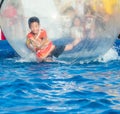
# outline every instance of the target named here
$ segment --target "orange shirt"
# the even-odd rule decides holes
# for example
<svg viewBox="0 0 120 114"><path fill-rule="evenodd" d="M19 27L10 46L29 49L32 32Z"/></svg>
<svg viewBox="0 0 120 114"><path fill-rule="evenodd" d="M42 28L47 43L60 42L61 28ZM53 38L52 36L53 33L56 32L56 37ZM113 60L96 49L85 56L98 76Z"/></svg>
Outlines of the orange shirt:
<svg viewBox="0 0 120 114"><path fill-rule="evenodd" d="M46 31L42 29L41 29L38 35L38 36L35 37L35 36L32 32L28 33L27 38L30 39L36 40L39 44L42 43L41 49L42 49L47 46L50 41L48 40ZM44 38L45 40L42 42L42 41ZM28 43L31 43L29 41L28 39ZM37 49L38 51L38 48Z"/></svg>
<svg viewBox="0 0 120 114"><path fill-rule="evenodd" d="M46 38L47 38L47 35L45 30L41 29L40 34L38 37L41 39ZM27 38L33 38L34 36L34 35L31 31L29 34L28 32Z"/></svg>
<svg viewBox="0 0 120 114"><path fill-rule="evenodd" d="M51 49L53 44L52 43L52 42L48 40L46 31L42 29L41 30L39 34L36 38L36 39L41 40L43 40L45 37L45 40L41 47L40 48L36 48L36 56L39 58L44 58L42 57L46 56L46 54L50 52ZM31 32L29 33L28 33L27 37L28 39L35 38L34 34Z"/></svg>

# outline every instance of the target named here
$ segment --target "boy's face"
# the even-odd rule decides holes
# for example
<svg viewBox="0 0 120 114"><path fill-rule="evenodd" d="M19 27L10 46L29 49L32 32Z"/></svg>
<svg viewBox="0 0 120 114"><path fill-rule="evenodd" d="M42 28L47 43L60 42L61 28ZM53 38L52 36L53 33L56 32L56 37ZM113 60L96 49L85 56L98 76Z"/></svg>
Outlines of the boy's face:
<svg viewBox="0 0 120 114"><path fill-rule="evenodd" d="M39 33L40 25L39 23L35 22L34 22L30 24L30 28L31 30L34 34L38 34Z"/></svg>

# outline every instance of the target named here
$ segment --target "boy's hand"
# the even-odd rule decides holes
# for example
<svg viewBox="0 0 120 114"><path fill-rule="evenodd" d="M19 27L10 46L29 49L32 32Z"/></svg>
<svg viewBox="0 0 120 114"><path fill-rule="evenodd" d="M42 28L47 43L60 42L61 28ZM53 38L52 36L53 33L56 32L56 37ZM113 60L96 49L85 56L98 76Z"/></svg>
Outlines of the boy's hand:
<svg viewBox="0 0 120 114"><path fill-rule="evenodd" d="M39 39L37 43L36 42L37 46L36 44L37 48L39 48L40 49L46 47L47 44L48 46L49 40L46 38L43 39L39 41Z"/></svg>
<svg viewBox="0 0 120 114"><path fill-rule="evenodd" d="M40 44L41 43L34 39L31 39L31 43L34 47L38 47Z"/></svg>

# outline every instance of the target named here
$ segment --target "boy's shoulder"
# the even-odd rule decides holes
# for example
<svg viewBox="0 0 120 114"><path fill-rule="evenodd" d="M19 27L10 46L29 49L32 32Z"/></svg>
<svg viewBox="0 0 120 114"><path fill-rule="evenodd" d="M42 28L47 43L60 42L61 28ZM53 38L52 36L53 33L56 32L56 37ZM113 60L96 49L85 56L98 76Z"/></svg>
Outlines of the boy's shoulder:
<svg viewBox="0 0 120 114"><path fill-rule="evenodd" d="M31 32L30 31L27 35L27 38L32 38L33 37L33 33Z"/></svg>
<svg viewBox="0 0 120 114"><path fill-rule="evenodd" d="M42 28L41 31L42 32L46 32L46 30Z"/></svg>
<svg viewBox="0 0 120 114"><path fill-rule="evenodd" d="M27 39L28 37L29 39L34 37L34 34L31 32L30 31L27 35ZM40 29L40 31L41 33L39 34L46 34L46 30L44 29Z"/></svg>

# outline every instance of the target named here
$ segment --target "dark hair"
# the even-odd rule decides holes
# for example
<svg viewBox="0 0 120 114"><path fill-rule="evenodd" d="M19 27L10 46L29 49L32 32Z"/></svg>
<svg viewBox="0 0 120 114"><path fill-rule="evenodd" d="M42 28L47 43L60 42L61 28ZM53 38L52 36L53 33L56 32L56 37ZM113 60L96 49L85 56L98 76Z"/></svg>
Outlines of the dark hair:
<svg viewBox="0 0 120 114"><path fill-rule="evenodd" d="M40 24L40 22L39 18L34 16L34 17L29 18L28 22L29 28L31 24L31 23L36 22L39 24Z"/></svg>

